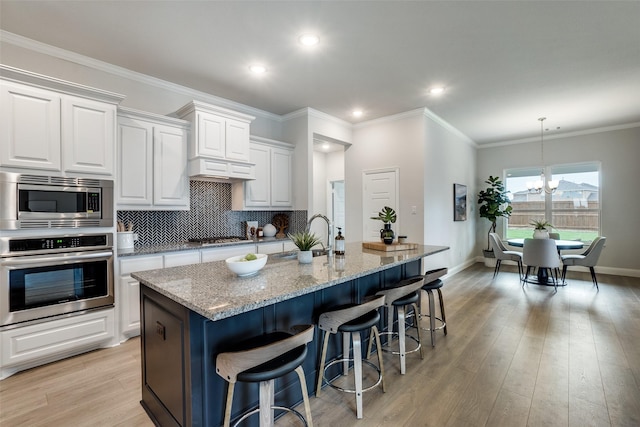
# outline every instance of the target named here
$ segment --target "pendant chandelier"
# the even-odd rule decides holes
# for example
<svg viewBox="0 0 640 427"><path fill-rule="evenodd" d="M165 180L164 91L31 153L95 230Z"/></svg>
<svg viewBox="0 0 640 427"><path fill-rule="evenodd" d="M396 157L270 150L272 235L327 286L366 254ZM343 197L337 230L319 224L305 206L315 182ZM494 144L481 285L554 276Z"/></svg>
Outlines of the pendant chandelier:
<svg viewBox="0 0 640 427"><path fill-rule="evenodd" d="M537 194L541 194L543 191L548 194L553 194L557 189L560 181L554 180L547 180L545 175L544 166L542 170L541 169L540 179L536 181L530 181L526 183L529 193ZM543 137L544 127L543 123L546 117L542 117L538 119L540 121L541 137L541 161L544 165L544 139Z"/></svg>

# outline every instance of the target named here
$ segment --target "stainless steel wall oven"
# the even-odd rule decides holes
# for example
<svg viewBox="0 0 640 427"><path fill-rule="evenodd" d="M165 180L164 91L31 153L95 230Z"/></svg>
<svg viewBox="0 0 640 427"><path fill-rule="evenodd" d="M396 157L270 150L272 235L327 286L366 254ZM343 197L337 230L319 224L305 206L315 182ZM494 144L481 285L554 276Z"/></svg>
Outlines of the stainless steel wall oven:
<svg viewBox="0 0 640 427"><path fill-rule="evenodd" d="M0 327L45 319L51 316L60 315L114 305L113 254L113 234L79 234L48 237L0 237Z"/></svg>
<svg viewBox="0 0 640 427"><path fill-rule="evenodd" d="M114 226L113 215L113 181L88 178L70 178L22 174L6 172L0 172L0 230L58 228L97 227L110 227Z"/></svg>

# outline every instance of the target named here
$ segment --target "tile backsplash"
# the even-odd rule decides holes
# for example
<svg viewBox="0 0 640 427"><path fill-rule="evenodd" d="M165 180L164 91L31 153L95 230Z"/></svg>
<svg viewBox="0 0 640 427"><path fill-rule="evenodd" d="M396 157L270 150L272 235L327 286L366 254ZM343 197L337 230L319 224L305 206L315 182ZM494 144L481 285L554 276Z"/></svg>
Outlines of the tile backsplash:
<svg viewBox="0 0 640 427"><path fill-rule="evenodd" d="M117 211L117 219L127 224L131 221L134 225L134 231L140 236L136 246L173 244L193 238L232 236L243 236L245 232L245 221L257 221L261 226L272 221L273 216L278 213L286 213L289 217L289 227L286 232L304 231L307 219L307 211L231 211L232 194L231 184L225 183L202 181L190 181L190 211Z"/></svg>

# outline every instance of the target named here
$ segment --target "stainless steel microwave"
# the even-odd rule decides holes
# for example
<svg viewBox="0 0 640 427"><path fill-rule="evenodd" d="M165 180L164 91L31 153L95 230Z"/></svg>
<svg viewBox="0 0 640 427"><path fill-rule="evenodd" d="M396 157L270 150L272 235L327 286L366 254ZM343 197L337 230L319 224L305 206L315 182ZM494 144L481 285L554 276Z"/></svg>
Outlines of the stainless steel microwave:
<svg viewBox="0 0 640 427"><path fill-rule="evenodd" d="M113 227L113 216L114 204L113 181L87 178L73 178L33 175L5 172L0 172L0 230L57 228L102 227Z"/></svg>

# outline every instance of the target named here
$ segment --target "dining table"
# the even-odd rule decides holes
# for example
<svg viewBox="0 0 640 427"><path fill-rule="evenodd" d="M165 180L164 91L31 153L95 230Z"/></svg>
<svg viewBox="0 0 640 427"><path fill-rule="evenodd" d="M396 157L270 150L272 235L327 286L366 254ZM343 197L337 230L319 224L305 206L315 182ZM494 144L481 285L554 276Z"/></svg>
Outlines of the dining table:
<svg viewBox="0 0 640 427"><path fill-rule="evenodd" d="M562 250L580 249L584 247L584 242L577 240L559 240L553 239L556 244L559 256ZM546 268L538 268L537 275L537 284L547 285L549 280ZM525 238L514 238L510 239L507 239L507 244L516 247L524 247Z"/></svg>

